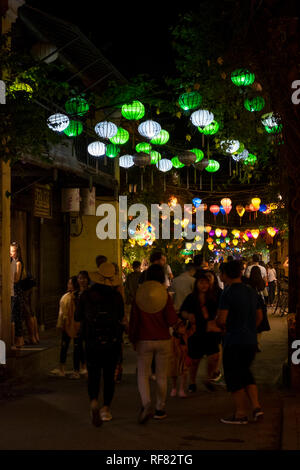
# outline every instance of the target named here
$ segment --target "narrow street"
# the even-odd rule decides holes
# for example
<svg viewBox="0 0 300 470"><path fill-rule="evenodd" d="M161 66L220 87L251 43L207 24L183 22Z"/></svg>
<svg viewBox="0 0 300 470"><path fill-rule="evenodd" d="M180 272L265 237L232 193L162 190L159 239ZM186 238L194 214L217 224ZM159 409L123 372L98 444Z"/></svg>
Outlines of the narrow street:
<svg viewBox="0 0 300 470"><path fill-rule="evenodd" d="M90 424L89 409L85 379L74 381L63 378L47 378L48 370L44 370L43 376L29 383L19 385L8 391L8 387L3 387L0 402L0 449L12 450L16 449L53 450L65 449L72 450L146 450L277 450L281 448L282 416L282 397L288 393L278 386L282 365L287 356L286 345L287 328L286 318L270 317L271 331L263 334L262 345L263 351L257 355L254 369L260 391L261 399L265 412L264 420L260 423L249 422L248 426L239 426L225 425L218 422L219 418L232 413L232 405L230 395L222 388L215 392L208 392L201 383L205 372L205 359L200 367L198 378L198 392L185 399L169 398L167 404L168 419L158 422L154 420L143 426L137 424L137 416L139 409L139 400L136 383L135 368L135 354L129 345L125 346L124 378L121 384L117 386L112 408L113 420L96 429Z"/></svg>

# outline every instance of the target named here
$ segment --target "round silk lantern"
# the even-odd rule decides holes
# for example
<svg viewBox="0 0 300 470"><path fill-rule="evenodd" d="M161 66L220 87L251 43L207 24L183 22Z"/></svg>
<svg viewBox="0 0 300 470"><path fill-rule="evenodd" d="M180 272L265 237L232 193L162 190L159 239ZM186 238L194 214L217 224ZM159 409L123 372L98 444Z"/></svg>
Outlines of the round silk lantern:
<svg viewBox="0 0 300 470"><path fill-rule="evenodd" d="M119 158L119 163L120 167L127 169L133 166L134 164L134 160L132 155L124 155Z"/></svg>
<svg viewBox="0 0 300 470"><path fill-rule="evenodd" d="M50 116L47 121L47 124L50 129L56 132L62 132L68 127L70 122L69 117L65 115L60 113L57 113Z"/></svg>
<svg viewBox="0 0 300 470"><path fill-rule="evenodd" d="M178 101L181 108L186 111L191 110L196 108L200 105L202 101L202 96L196 91L192 91L194 92L190 92L184 93L180 96Z"/></svg>
<svg viewBox="0 0 300 470"><path fill-rule="evenodd" d="M178 157L180 162L185 165L188 166L189 166L196 162L197 158L195 154L193 152L189 151L184 151L186 152L182 152Z"/></svg>
<svg viewBox="0 0 300 470"><path fill-rule="evenodd" d="M97 157L104 156L106 152L106 147L104 143L99 141L96 141L89 144L87 149L89 154L95 157Z"/></svg>
<svg viewBox="0 0 300 470"><path fill-rule="evenodd" d="M203 127L207 126L212 123L214 119L214 115L210 111L202 109L201 109L192 113L190 119L193 125L197 127Z"/></svg>
<svg viewBox="0 0 300 470"><path fill-rule="evenodd" d="M138 131L140 135L149 139L150 140L154 138L156 136L161 132L161 127L159 123L155 121L151 120L149 120L142 122L138 127Z"/></svg>
<svg viewBox="0 0 300 470"><path fill-rule="evenodd" d="M132 102L124 104L122 107L121 112L123 117L129 120L138 120L143 118L145 113L145 109L143 104L139 101L136 100Z"/></svg>
<svg viewBox="0 0 300 470"><path fill-rule="evenodd" d="M108 121L103 121L96 124L95 129L96 134L102 138L106 139L110 139L116 135L118 131L118 127L113 123Z"/></svg>

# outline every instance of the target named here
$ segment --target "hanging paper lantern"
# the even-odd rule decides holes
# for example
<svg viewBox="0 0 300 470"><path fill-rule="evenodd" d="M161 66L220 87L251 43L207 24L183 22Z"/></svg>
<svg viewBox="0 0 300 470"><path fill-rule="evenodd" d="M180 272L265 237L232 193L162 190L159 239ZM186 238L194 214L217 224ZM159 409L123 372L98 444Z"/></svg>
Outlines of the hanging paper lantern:
<svg viewBox="0 0 300 470"><path fill-rule="evenodd" d="M156 166L160 171L165 172L169 171L171 170L173 166L171 161L168 159L161 159L156 165Z"/></svg>
<svg viewBox="0 0 300 470"><path fill-rule="evenodd" d="M220 167L220 163L214 160L209 160L209 162L205 169L208 172L213 173L218 171Z"/></svg>
<svg viewBox="0 0 300 470"><path fill-rule="evenodd" d="M221 233L223 237L227 237L226 236L228 232L227 229L223 229Z"/></svg>
<svg viewBox="0 0 300 470"><path fill-rule="evenodd" d="M243 236L243 238L246 242L249 241L249 238L247 234L245 233Z"/></svg>
<svg viewBox="0 0 300 470"><path fill-rule="evenodd" d="M209 164L209 160L206 158L197 163L195 165L198 170L203 171Z"/></svg>
<svg viewBox="0 0 300 470"><path fill-rule="evenodd" d="M113 158L117 157L120 152L120 147L114 144L108 144L106 148L106 153L107 157L112 158Z"/></svg>
<svg viewBox="0 0 300 470"><path fill-rule="evenodd" d="M209 244L208 247L209 250L212 251L214 250L214 245L213 244Z"/></svg>
<svg viewBox="0 0 300 470"><path fill-rule="evenodd" d="M25 83L22 83L17 81L9 87L10 92L23 92L28 93L29 96L31 96L33 92L33 90L31 86Z"/></svg>
<svg viewBox="0 0 300 470"><path fill-rule="evenodd" d="M70 114L76 116L84 116L89 110L89 105L87 101L83 98L79 97L73 97L68 100L65 104L65 108L68 114Z"/></svg>
<svg viewBox="0 0 300 470"><path fill-rule="evenodd" d="M279 126L279 118L275 117L273 112L265 114L264 114L261 119L263 126L267 126L267 127L271 128L275 126Z"/></svg>
<svg viewBox="0 0 300 470"><path fill-rule="evenodd" d="M118 131L118 127L113 123L108 121L103 121L96 124L95 129L96 134L102 138L106 139L110 139L116 135Z"/></svg>
<svg viewBox="0 0 300 470"><path fill-rule="evenodd" d="M221 205L220 207L220 211L222 215L225 215L226 213L223 207Z"/></svg>
<svg viewBox="0 0 300 470"><path fill-rule="evenodd" d="M272 238L276 235L277 231L276 229L272 227L268 227L267 230L268 233Z"/></svg>
<svg viewBox="0 0 300 470"><path fill-rule="evenodd" d="M170 137L169 132L163 129L162 129L159 134L154 137L151 141L150 140L151 144L159 145L163 145L167 143Z"/></svg>
<svg viewBox="0 0 300 470"><path fill-rule="evenodd" d="M258 229L252 229L251 231L252 237L256 240L258 238L259 234L260 233Z"/></svg>
<svg viewBox="0 0 300 470"><path fill-rule="evenodd" d="M181 153L178 158L179 158L179 161L185 165L189 166L196 162L197 157L196 156L193 152L189 151L184 151L186 152Z"/></svg>
<svg viewBox="0 0 300 470"><path fill-rule="evenodd" d="M161 128L160 124L155 121L151 120L149 120L142 122L138 127L138 131L140 135L149 139L149 140L152 139L160 133L161 129Z"/></svg>
<svg viewBox="0 0 300 470"><path fill-rule="evenodd" d="M50 129L56 132L61 132L65 130L68 126L70 122L69 118L66 115L59 113L50 116L47 121L47 124Z"/></svg>
<svg viewBox="0 0 300 470"><path fill-rule="evenodd" d="M236 140L224 140L226 141L221 141L220 144L221 149L227 153L232 154L236 152L239 148L240 146L240 142Z"/></svg>
<svg viewBox="0 0 300 470"><path fill-rule="evenodd" d="M235 238L239 238L240 236L240 231L236 229L233 229L231 233L233 234Z"/></svg>
<svg viewBox="0 0 300 470"><path fill-rule="evenodd" d="M231 73L231 79L233 83L237 86L248 86L253 84L255 79L255 74L246 69L242 68L236 70Z"/></svg>
<svg viewBox="0 0 300 470"><path fill-rule="evenodd" d="M206 135L213 135L217 133L219 129L220 126L218 122L214 120L210 123L210 124L202 128L203 127L198 127L198 131L203 134Z"/></svg>
<svg viewBox="0 0 300 470"><path fill-rule="evenodd" d="M192 152L196 155L196 159L195 163L199 163L204 157L204 154L202 150L200 149L194 148L190 150Z"/></svg>
<svg viewBox="0 0 300 470"><path fill-rule="evenodd" d="M225 249L226 247L226 243L224 242L222 242L220 246L221 246L221 248Z"/></svg>
<svg viewBox="0 0 300 470"><path fill-rule="evenodd" d="M236 246L238 245L239 241L237 239L233 239L232 242L233 245Z"/></svg>
<svg viewBox="0 0 300 470"><path fill-rule="evenodd" d="M221 241L218 237L216 240L216 242L219 246L221 242Z"/></svg>
<svg viewBox="0 0 300 470"><path fill-rule="evenodd" d="M283 127L282 124L278 124L280 125L276 125L272 127L265 126L265 128L264 126L266 132L269 134L277 134L281 132Z"/></svg>
<svg viewBox="0 0 300 470"><path fill-rule="evenodd" d="M122 145L128 142L129 138L129 133L127 130L120 127L117 130L117 132L113 137L109 139L111 143L118 145Z"/></svg>
<svg viewBox="0 0 300 470"><path fill-rule="evenodd" d="M87 149L89 154L95 157L99 157L105 155L106 151L106 147L105 144L99 141L96 141L89 144Z"/></svg>
<svg viewBox="0 0 300 470"><path fill-rule="evenodd" d="M241 153L235 154L232 155L232 157L235 161L239 162L240 161L245 161L247 158L249 154L248 150L244 149Z"/></svg>
<svg viewBox="0 0 300 470"><path fill-rule="evenodd" d="M261 204L259 208L259 211L263 213L264 212L267 210L267 205L263 204Z"/></svg>
<svg viewBox="0 0 300 470"><path fill-rule="evenodd" d="M250 99L246 98L244 102L244 106L248 111L253 112L261 111L264 107L265 105L265 101L263 97L259 96L256 97L252 99Z"/></svg>
<svg viewBox="0 0 300 470"><path fill-rule="evenodd" d="M134 161L133 156L129 155L124 155L119 158L119 166L126 169L132 167L134 165Z"/></svg>
<svg viewBox="0 0 300 470"><path fill-rule="evenodd" d="M245 212L245 208L241 205L237 205L236 208L236 210L239 216L242 217L243 217L243 216Z"/></svg>
<svg viewBox="0 0 300 470"><path fill-rule="evenodd" d="M156 151L151 150L149 154L150 154L151 160L151 164L155 164L156 165L161 159L162 158L160 153Z"/></svg>
<svg viewBox="0 0 300 470"><path fill-rule="evenodd" d="M75 121L71 120L68 127L64 130L64 133L69 137L76 137L82 133L83 129L83 124L79 121Z"/></svg>
<svg viewBox="0 0 300 470"><path fill-rule="evenodd" d="M223 206L224 210L227 215L229 214L232 208L232 203L231 199L227 198L223 198L221 201L221 205Z"/></svg>
<svg viewBox="0 0 300 470"><path fill-rule="evenodd" d="M211 205L209 209L212 214L214 214L215 217L220 211L220 209L218 205Z"/></svg>
<svg viewBox="0 0 300 470"><path fill-rule="evenodd" d="M193 125L197 127L203 127L207 126L212 123L214 119L214 115L210 111L201 109L196 111L192 113L190 119Z"/></svg>
<svg viewBox="0 0 300 470"><path fill-rule="evenodd" d="M221 236L222 232L222 230L218 228L215 230L215 233L218 238L219 237Z"/></svg>
<svg viewBox="0 0 300 470"><path fill-rule="evenodd" d="M142 168L151 164L151 158L149 154L143 153L142 152L138 154L133 156L134 164L137 166Z"/></svg>
<svg viewBox="0 0 300 470"><path fill-rule="evenodd" d="M247 158L245 159L243 163L247 165L251 165L255 164L256 160L257 162L257 157L254 155L249 153Z"/></svg>
<svg viewBox="0 0 300 470"><path fill-rule="evenodd" d="M205 232L208 233L212 230L212 227L210 226L205 226Z"/></svg>
<svg viewBox="0 0 300 470"><path fill-rule="evenodd" d="M226 237L225 240L225 241L228 245L230 242L230 237Z"/></svg>
<svg viewBox="0 0 300 470"><path fill-rule="evenodd" d="M252 204L256 212L257 211L258 211L260 207L261 200L258 198L253 198L251 201Z"/></svg>
<svg viewBox="0 0 300 470"><path fill-rule="evenodd" d="M209 234L211 237L215 236L215 231L213 230L212 229L209 233Z"/></svg>
<svg viewBox="0 0 300 470"><path fill-rule="evenodd" d="M180 162L179 158L176 156L171 159L171 161L173 165L173 167L177 169L182 168L186 165L185 164Z"/></svg>
<svg viewBox="0 0 300 470"><path fill-rule="evenodd" d="M143 118L145 114L145 108L143 104L139 101L135 100L130 103L123 104L121 111L123 117L129 120L138 120Z"/></svg>
<svg viewBox="0 0 300 470"><path fill-rule="evenodd" d="M209 237L208 237L206 241L207 241L208 244L213 243L213 238Z"/></svg>
<svg viewBox="0 0 300 470"><path fill-rule="evenodd" d="M143 142L136 145L136 150L139 154L139 152L150 153L150 152L152 148L151 144Z"/></svg>
<svg viewBox="0 0 300 470"><path fill-rule="evenodd" d="M194 92L189 92L185 93L180 96L178 101L180 106L183 110L189 110L197 108L201 103L202 102L202 98L200 94L196 91L192 91Z"/></svg>
<svg viewBox="0 0 300 470"><path fill-rule="evenodd" d="M202 202L203 201L199 198L193 198L192 202L193 204L196 208L200 207L200 206Z"/></svg>

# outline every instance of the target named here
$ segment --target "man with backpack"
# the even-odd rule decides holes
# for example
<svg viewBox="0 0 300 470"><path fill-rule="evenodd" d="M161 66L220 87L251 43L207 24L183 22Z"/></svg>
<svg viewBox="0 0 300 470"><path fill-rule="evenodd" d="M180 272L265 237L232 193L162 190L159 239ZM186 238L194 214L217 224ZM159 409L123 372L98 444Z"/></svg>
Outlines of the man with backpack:
<svg viewBox="0 0 300 470"><path fill-rule="evenodd" d="M76 320L81 322L81 332L86 342L86 346L88 377L88 392L90 400L92 423L97 427L101 425L103 421L109 421L113 418L110 411L110 407L114 394L114 376L116 366L120 353L123 329L121 323L124 316L124 303L121 295L114 287L115 269L112 263L105 262L101 266L101 272L102 278L99 277L91 287L81 295L75 316ZM103 370L103 406L100 410L98 400L100 388L101 373Z"/></svg>

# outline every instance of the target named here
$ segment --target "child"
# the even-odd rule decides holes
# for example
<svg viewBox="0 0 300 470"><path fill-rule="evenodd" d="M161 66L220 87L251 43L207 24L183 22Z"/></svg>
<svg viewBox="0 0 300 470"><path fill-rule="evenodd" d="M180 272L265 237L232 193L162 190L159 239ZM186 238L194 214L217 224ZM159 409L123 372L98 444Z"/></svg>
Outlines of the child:
<svg viewBox="0 0 300 470"><path fill-rule="evenodd" d="M179 392L178 394L180 398L186 398L187 396L185 392L187 381L187 376L189 368L191 364L191 360L188 356L188 351L187 344L188 334L186 329L185 322L181 320L174 328L171 343L170 368L170 375L172 379L172 388L170 396L174 398L177 394L177 379L179 376Z"/></svg>

